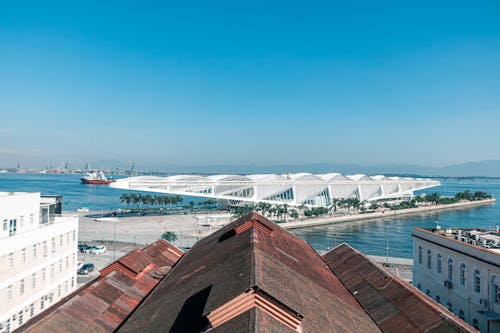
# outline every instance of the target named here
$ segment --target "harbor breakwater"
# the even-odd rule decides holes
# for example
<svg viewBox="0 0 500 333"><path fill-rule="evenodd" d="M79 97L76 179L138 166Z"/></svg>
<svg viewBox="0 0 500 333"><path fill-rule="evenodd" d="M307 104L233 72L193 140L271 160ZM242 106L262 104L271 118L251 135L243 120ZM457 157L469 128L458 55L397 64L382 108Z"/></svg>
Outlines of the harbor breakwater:
<svg viewBox="0 0 500 333"><path fill-rule="evenodd" d="M368 213L338 216L333 216L313 218L297 221L282 223L279 225L286 229L293 229L341 223L383 218L384 219L399 218L397 217L416 215L439 211L461 209L470 208L487 205L494 204L497 200L493 198L492 199L488 199L473 201L465 201L451 204L447 204L427 206L397 210Z"/></svg>

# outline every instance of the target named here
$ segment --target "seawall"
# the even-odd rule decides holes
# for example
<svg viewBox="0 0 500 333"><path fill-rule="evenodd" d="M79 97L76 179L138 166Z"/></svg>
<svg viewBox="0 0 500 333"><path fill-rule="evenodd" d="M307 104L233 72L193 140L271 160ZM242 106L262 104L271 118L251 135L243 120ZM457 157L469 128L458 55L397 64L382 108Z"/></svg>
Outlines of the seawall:
<svg viewBox="0 0 500 333"><path fill-rule="evenodd" d="M280 226L287 229L301 228L315 226L341 223L381 218L396 218L402 216L417 215L431 212L467 208L487 205L495 203L496 199L487 199L475 201L467 201L450 204L438 205L413 208L361 214L356 214L344 216L332 216L316 218L312 218L299 221L280 223Z"/></svg>

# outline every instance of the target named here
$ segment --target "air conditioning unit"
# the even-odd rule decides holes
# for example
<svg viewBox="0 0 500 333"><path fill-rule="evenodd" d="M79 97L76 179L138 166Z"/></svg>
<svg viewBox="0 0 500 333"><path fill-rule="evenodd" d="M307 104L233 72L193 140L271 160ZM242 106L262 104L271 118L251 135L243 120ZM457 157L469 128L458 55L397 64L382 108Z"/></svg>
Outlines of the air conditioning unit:
<svg viewBox="0 0 500 333"><path fill-rule="evenodd" d="M481 307L486 308L488 303L489 302L485 299L482 299L482 297L479 301L480 306L483 306Z"/></svg>
<svg viewBox="0 0 500 333"><path fill-rule="evenodd" d="M449 289L452 289L452 282L448 280L445 280L444 282L444 286Z"/></svg>

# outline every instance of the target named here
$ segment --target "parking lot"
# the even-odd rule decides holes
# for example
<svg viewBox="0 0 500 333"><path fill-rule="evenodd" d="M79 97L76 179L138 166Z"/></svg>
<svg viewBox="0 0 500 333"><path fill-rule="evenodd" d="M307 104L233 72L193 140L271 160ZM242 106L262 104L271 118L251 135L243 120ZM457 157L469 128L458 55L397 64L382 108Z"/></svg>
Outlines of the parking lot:
<svg viewBox="0 0 500 333"><path fill-rule="evenodd" d="M87 263L93 263L95 267L94 271L89 273L88 275L77 275L77 282L78 288L85 284L99 276L99 271L101 270L122 256L126 254L131 251L138 246L134 245L135 244L116 242L117 243L109 242L85 242L85 244L92 246L105 246L107 250L101 254L92 254L78 253L78 262Z"/></svg>

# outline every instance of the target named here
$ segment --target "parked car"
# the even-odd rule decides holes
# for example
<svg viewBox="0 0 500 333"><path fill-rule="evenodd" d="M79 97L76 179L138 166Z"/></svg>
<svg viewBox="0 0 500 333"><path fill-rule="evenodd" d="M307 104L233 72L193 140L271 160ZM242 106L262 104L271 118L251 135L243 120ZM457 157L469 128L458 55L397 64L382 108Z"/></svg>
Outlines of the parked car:
<svg viewBox="0 0 500 333"><path fill-rule="evenodd" d="M90 253L95 254L101 254L105 252L106 252L106 247L104 246L94 246L90 251Z"/></svg>
<svg viewBox="0 0 500 333"><path fill-rule="evenodd" d="M93 249L94 251L95 246L87 246L83 251L83 253L88 254L92 253Z"/></svg>
<svg viewBox="0 0 500 333"><path fill-rule="evenodd" d="M77 272L77 274L82 275L86 275L93 271L95 269L95 265L91 263L85 263Z"/></svg>
<svg viewBox="0 0 500 333"><path fill-rule="evenodd" d="M80 253L84 253L85 249L86 249L90 246L89 245L81 243L82 244L78 244L78 250Z"/></svg>

